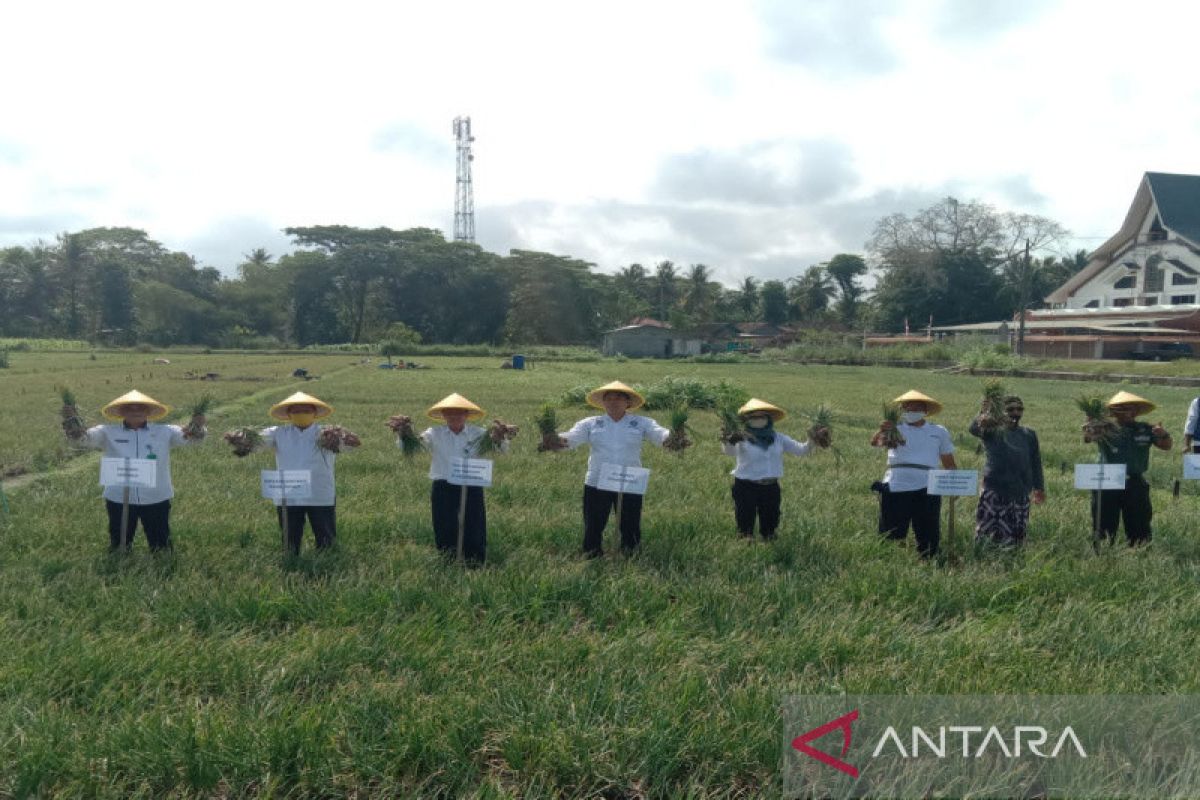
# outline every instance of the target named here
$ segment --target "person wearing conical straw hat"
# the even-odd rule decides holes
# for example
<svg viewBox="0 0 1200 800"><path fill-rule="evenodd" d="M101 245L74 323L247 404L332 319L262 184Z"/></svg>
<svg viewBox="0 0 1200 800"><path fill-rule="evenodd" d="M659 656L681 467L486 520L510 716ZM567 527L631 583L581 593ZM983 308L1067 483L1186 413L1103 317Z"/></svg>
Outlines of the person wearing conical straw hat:
<svg viewBox="0 0 1200 800"><path fill-rule="evenodd" d="M783 472L783 455L804 456L811 452L810 442L800 442L774 429L775 424L786 418L786 412L781 408L759 398L752 398L738 409L737 415L744 425L744 431L722 434L722 449L725 454L736 458L736 464L731 474L734 478L732 493L737 530L740 537L753 539L756 516L760 533L766 541L775 539L780 519L781 493L779 481Z"/></svg>
<svg viewBox="0 0 1200 800"><path fill-rule="evenodd" d="M1095 547L1106 537L1111 544L1115 539L1119 522L1123 518L1128 545L1133 546L1148 543L1152 537L1151 521L1153 513L1149 485L1144 476L1149 466L1149 451L1151 446L1168 452L1173 446L1171 435L1160 423L1154 424L1138 421L1137 417L1150 413L1157 407L1148 400L1126 391L1120 391L1105 403L1116 424L1116 431L1097 440L1085 434L1085 442L1096 442L1104 463L1126 465L1126 483L1123 489L1092 491L1092 519L1099 522L1093 533L1093 543Z"/></svg>
<svg viewBox="0 0 1200 800"><path fill-rule="evenodd" d="M287 424L268 427L259 432L252 448L241 450L234 434L227 434L226 439L234 445L236 455L246 455L250 450L265 449L275 450L276 470L304 470L310 473L310 493L305 497L287 498L286 531L283 531L285 517L280 499L274 499L279 525L285 536L288 551L295 556L300 552L306 517L312 530L318 550L332 547L336 539L336 499L334 470L337 454L341 449L359 447L360 441L356 435L338 426L326 426L315 422L330 416L334 411L333 407L319 399L303 392L297 392L270 408L268 413L273 418Z"/></svg>
<svg viewBox="0 0 1200 800"><path fill-rule="evenodd" d="M170 450L175 447L198 444L207 434L204 415L196 415L187 429L174 425L158 423L171 412L168 406L134 389L102 407L102 415L112 422L85 429L77 421L77 414L71 416L72 426L64 422L64 429L70 441L77 446L102 450L105 458L149 459L155 462L155 488L107 486L103 494L109 521L110 550L129 549L139 520L151 551L171 549L170 520L171 501L174 496L170 465Z"/></svg>
<svg viewBox="0 0 1200 800"><path fill-rule="evenodd" d="M641 467L641 451L644 440L661 447L667 444L671 432L651 418L627 413L645 405L645 399L640 393L620 381L614 381L588 392L587 404L606 412L600 415L584 418L559 437L556 449L574 449L586 443L590 449L583 498L584 535L583 552L589 559L603 555L603 533L611 512L618 510L622 553L631 554L639 547L641 537L642 495L630 493L623 494L598 488L602 465L607 464L635 467Z"/></svg>
<svg viewBox="0 0 1200 800"><path fill-rule="evenodd" d="M1045 484L1038 437L1034 430L1020 425L1025 406L1019 396L1009 395L1002 399L1003 421L995 421L990 415L990 401L985 398L981 412L969 425L968 432L981 440L986 456L982 477L982 486L976 512L976 542L991 542L1004 546L1018 546L1024 543L1030 512L1030 501L1038 505L1045 501Z"/></svg>
<svg viewBox="0 0 1200 800"><path fill-rule="evenodd" d="M431 482L431 513L436 547L450 560L457 556L460 520L459 516L462 511L463 562L472 566L482 565L486 557L486 513L483 487L476 486L458 486L449 482L455 460L477 457L490 431L471 423L485 418L484 410L460 394L452 393L428 409L427 417L445 424L425 429L419 437L431 456L429 475ZM498 450L506 453L510 441L501 435L498 441L492 440Z"/></svg>
<svg viewBox="0 0 1200 800"><path fill-rule="evenodd" d="M940 543L940 496L927 494L928 473L932 468L957 469L952 440L947 428L928 421L928 417L939 413L943 408L940 402L916 390L911 390L894 399L892 403L900 408L899 424L884 420L870 442L873 447L888 447L887 468L883 480L871 486L881 494L879 533L889 540L905 541L911 525L921 559L927 559L937 555ZM901 438L899 443L893 438L897 432Z"/></svg>

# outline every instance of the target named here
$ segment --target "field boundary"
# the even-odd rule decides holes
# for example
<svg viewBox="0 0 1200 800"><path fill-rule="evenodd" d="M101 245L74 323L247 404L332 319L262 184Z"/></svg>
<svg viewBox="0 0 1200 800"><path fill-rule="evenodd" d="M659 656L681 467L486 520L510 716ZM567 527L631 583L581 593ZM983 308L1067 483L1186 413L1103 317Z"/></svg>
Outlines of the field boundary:
<svg viewBox="0 0 1200 800"><path fill-rule="evenodd" d="M963 367L958 369L952 368L946 371L957 374L966 374L989 377L1014 377L1046 380L1087 381L1114 383L1133 383L1182 387L1200 387L1200 377L1168 376L1128 374L1075 372L1069 371L992 369Z"/></svg>

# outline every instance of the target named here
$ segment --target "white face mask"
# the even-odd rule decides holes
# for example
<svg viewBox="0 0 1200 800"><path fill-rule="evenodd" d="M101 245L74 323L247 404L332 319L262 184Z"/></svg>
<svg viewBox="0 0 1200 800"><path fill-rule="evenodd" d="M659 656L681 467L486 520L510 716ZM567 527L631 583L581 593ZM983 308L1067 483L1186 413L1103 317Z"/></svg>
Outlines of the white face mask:
<svg viewBox="0 0 1200 800"><path fill-rule="evenodd" d="M920 421L925 418L926 414L925 412L917 411L906 411L901 414L902 421L909 424L913 424Z"/></svg>
<svg viewBox="0 0 1200 800"><path fill-rule="evenodd" d="M765 417L754 417L747 420L747 425L752 428L759 429L766 427L770 420Z"/></svg>

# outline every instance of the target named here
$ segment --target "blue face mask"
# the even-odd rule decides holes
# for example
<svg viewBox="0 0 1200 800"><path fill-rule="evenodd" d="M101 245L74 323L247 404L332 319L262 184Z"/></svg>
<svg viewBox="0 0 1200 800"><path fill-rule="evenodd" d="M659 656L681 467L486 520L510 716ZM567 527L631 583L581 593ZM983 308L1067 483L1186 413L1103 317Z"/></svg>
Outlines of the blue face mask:
<svg viewBox="0 0 1200 800"><path fill-rule="evenodd" d="M753 427L747 423L745 428L748 438L751 444L767 449L772 445L775 439L775 433L773 429L773 419L766 417L766 424L760 427Z"/></svg>

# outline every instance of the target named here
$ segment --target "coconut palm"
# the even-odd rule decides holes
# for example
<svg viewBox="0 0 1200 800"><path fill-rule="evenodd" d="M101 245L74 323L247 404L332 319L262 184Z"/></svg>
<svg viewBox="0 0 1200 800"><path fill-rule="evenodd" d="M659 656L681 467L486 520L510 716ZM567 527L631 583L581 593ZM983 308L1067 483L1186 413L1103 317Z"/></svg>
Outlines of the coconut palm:
<svg viewBox="0 0 1200 800"><path fill-rule="evenodd" d="M802 276L789 279L791 299L803 318L814 316L827 308L835 293L832 278L822 265L813 265L808 268Z"/></svg>

